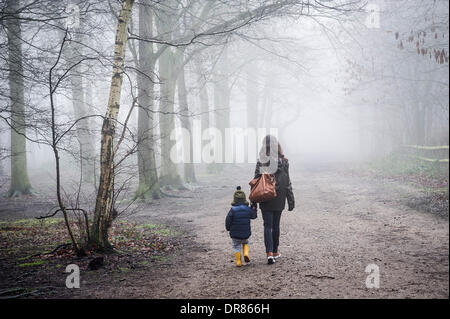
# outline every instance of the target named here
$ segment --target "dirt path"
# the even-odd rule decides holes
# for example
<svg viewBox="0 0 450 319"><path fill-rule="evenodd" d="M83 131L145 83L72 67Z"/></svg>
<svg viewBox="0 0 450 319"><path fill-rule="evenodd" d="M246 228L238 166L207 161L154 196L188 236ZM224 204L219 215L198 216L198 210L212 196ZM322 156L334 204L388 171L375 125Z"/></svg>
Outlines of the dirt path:
<svg viewBox="0 0 450 319"><path fill-rule="evenodd" d="M247 267L235 268L230 240L224 229L224 220L235 185L246 185L248 177L244 170L236 168L228 172L219 185L212 187L205 184L188 194L193 198L178 198L162 201L148 210L134 217L140 219L158 219L173 225L186 225L194 235L194 241L185 252L175 257L171 262L162 265L135 281L131 278L118 289L104 289L91 296L103 297L108 296L134 298L363 298L449 298L449 229L448 218L417 211L407 206L408 201L421 195L418 190L392 181L374 180L351 174L348 170L343 171L312 167L291 172L297 204L294 212L282 212L280 250L283 258L274 265L267 265L264 251L262 218L259 210L257 220L252 222L251 253L252 261ZM380 271L380 289L367 289L365 285L367 264L378 264Z"/></svg>

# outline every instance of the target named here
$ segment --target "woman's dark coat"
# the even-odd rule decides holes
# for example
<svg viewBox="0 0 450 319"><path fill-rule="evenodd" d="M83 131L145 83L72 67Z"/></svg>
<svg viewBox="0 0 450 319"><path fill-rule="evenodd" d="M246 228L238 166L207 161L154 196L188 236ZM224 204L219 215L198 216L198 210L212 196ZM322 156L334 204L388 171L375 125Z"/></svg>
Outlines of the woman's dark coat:
<svg viewBox="0 0 450 319"><path fill-rule="evenodd" d="M287 159L282 156L278 161L278 168L275 174L276 182L276 191L277 195L274 199L260 203L260 207L262 211L282 211L285 207L286 199L288 203L288 210L290 211L294 209L295 205L295 201L291 183L289 175L289 163ZM256 165L255 174L255 179L261 175L261 168L269 164L262 164L259 160Z"/></svg>

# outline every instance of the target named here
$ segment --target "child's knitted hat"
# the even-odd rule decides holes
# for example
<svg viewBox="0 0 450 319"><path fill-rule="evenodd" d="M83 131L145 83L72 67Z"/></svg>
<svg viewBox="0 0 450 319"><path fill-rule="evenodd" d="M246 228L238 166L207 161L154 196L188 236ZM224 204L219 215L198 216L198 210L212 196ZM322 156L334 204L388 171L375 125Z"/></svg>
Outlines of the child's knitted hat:
<svg viewBox="0 0 450 319"><path fill-rule="evenodd" d="M242 204L249 205L248 201L246 200L246 196L244 191L241 190L241 186L237 186L236 190L234 194L233 202L230 204L235 205Z"/></svg>

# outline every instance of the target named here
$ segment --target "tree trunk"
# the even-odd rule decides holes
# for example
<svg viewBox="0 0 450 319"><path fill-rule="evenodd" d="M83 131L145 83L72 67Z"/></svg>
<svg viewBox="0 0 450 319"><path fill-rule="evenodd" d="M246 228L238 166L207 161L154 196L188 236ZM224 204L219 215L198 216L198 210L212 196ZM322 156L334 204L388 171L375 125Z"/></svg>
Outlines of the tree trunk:
<svg viewBox="0 0 450 319"><path fill-rule="evenodd" d="M425 127L426 125L425 134L425 144L427 145L431 145L436 142L434 141L433 140L433 125L434 123L433 118L434 108L433 104L429 103L431 104L427 104L426 110L426 114Z"/></svg>
<svg viewBox="0 0 450 319"><path fill-rule="evenodd" d="M425 113L426 115L425 109L422 102L417 100L415 104L416 106L414 114L414 119L415 123L414 134L415 135L414 139L414 143L418 145L424 145L425 143Z"/></svg>
<svg viewBox="0 0 450 319"><path fill-rule="evenodd" d="M160 182L161 186L181 186L181 179L179 175L175 164L170 157L170 151L175 146L175 142L169 138L175 128L174 107L174 103L176 84L176 79L173 74L173 65L174 63L173 54L168 48L161 56L159 60L159 70L161 82L160 121L159 119L161 140L161 163Z"/></svg>
<svg viewBox="0 0 450 319"><path fill-rule="evenodd" d="M153 131L154 121L153 115L154 107L154 81L155 61L153 55L153 44L142 41L139 44L139 59L138 63L139 71L137 78L138 84L138 100L139 104L138 119L138 138L139 138L137 151L139 175L139 185L134 198L149 200L160 198L160 191L156 165L155 144ZM152 27L153 22L151 10L148 6L141 5L139 8L139 35L143 38L150 38L153 36Z"/></svg>
<svg viewBox="0 0 450 319"><path fill-rule="evenodd" d="M92 182L96 187L99 175L98 166L98 158L96 148L96 135L91 129L89 140L90 144L87 144L93 148L86 150L88 151L84 153L90 154L89 158L91 162L88 162L88 169L93 171L92 177L88 177L87 181ZM95 80L95 76L91 74L87 70L85 86L84 85L85 97L84 101L85 103L85 109L88 114L93 114L94 96ZM95 120L90 118L87 123L87 128L92 129L95 125Z"/></svg>
<svg viewBox="0 0 450 319"><path fill-rule="evenodd" d="M246 68L247 75L246 88L247 92L246 96L247 118L247 129L257 129L259 116L258 115L259 100L258 79L258 72L254 63L250 63ZM246 162L252 161L250 160L249 155L250 150L249 148L251 144L247 138L245 141L245 158Z"/></svg>
<svg viewBox="0 0 450 319"><path fill-rule="evenodd" d="M264 92L261 110L260 115L259 126L262 128L270 129L272 115L273 99L273 91L271 88L271 83L276 83L274 75L267 72L265 78L264 88Z"/></svg>
<svg viewBox="0 0 450 319"><path fill-rule="evenodd" d="M127 28L131 15L134 0L125 0L119 14L114 51L113 72L111 83L107 111L103 123L101 137L100 170L100 178L92 227L91 236L91 243L98 249L102 250L110 248L108 237L108 232L116 213L113 206L114 174L114 149L113 145L117 119L120 107L120 101L122 84L125 53L128 34Z"/></svg>
<svg viewBox="0 0 450 319"><path fill-rule="evenodd" d="M95 149L93 143L92 134L90 128L90 122L89 117L78 122L76 126L77 137L80 147L81 160L82 176L82 180L92 182L94 178L94 172ZM70 77L72 93L72 100L75 119L79 119L87 116L88 114L85 103L83 86L81 74L81 67L79 66L74 68L75 73Z"/></svg>
<svg viewBox="0 0 450 319"><path fill-rule="evenodd" d="M247 122L248 128L257 128L258 120L259 93L258 86L258 72L255 65L251 63L247 66L247 93L246 97L247 111Z"/></svg>
<svg viewBox="0 0 450 319"><path fill-rule="evenodd" d="M201 65L201 62L197 62L196 65L197 81L199 88L200 111L201 115L201 129L204 130L210 127L209 113L209 100L208 93L207 82L205 78L204 71ZM205 142L203 140L202 145L203 146Z"/></svg>
<svg viewBox="0 0 450 319"><path fill-rule="evenodd" d="M178 77L178 96L180 108L181 122L181 126L185 129L190 133L189 145L186 147L189 147L190 160L188 163L184 163L184 176L185 182L190 183L194 183L198 180L196 180L195 170L193 162L193 142L191 124L189 114L189 109L188 105L187 92L185 78L185 71L183 66Z"/></svg>
<svg viewBox="0 0 450 319"><path fill-rule="evenodd" d="M7 31L8 45L9 83L10 92L11 114L11 183L9 192L9 196L18 196L31 193L31 185L28 178L26 151L26 132L25 109L24 88L23 67L22 63L21 26L18 12L20 7L20 1L16 0L7 0L5 11L10 12L13 17L6 19L5 23Z"/></svg>
<svg viewBox="0 0 450 319"><path fill-rule="evenodd" d="M85 91L83 85L83 64L78 64L83 57L83 46L79 43L83 43L83 24L76 31L73 36L75 41L73 42L69 42L67 55L69 66L76 65L72 70L70 77L72 94L72 101L75 119L79 119L88 116L88 111L85 98ZM82 179L84 181L93 182L95 171L94 167L95 155L95 150L93 136L90 129L91 125L91 120L87 118L77 122L76 127L77 137L79 144L81 157Z"/></svg>
<svg viewBox="0 0 450 319"><path fill-rule="evenodd" d="M167 48L161 55L159 59L159 73L161 82L160 89L161 94L159 120L161 144L161 159L160 182L160 186L181 186L182 182L177 170L177 167L170 157L171 150L175 145L175 141L171 140L170 136L175 128L174 107L174 101L177 77L175 74L175 58L171 48ZM160 10L157 21L158 33L164 38L170 40L174 25L173 17L173 13ZM167 1L167 8L175 7L175 3Z"/></svg>
<svg viewBox="0 0 450 319"><path fill-rule="evenodd" d="M218 68L215 74L214 89L214 106L215 110L214 114L216 117L216 123L217 129L221 132L223 140L222 145L222 158L225 159L225 146L226 148L225 138L226 128L230 128L230 92L229 81L227 71L227 53L226 48L218 62ZM223 165L216 165L216 170L223 170Z"/></svg>
<svg viewBox="0 0 450 319"><path fill-rule="evenodd" d="M271 127L272 122L271 121L272 117L273 101L273 96L271 93L268 99L266 107L266 111L265 124L263 127L267 128L265 129L270 129Z"/></svg>

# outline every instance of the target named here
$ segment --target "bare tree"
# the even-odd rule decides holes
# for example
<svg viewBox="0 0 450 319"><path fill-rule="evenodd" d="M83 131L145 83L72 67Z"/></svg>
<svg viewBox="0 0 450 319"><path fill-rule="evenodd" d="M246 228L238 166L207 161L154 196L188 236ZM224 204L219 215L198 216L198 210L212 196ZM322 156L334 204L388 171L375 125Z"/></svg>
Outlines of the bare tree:
<svg viewBox="0 0 450 319"><path fill-rule="evenodd" d="M12 0L7 0L6 3L5 13L10 16L5 22L7 30L8 42L9 83L10 93L9 92L11 107L10 106L11 116L11 184L9 192L9 196L18 196L31 193L31 185L29 181L27 164L26 141L25 101L24 94L24 73L22 59L22 47L21 24L19 16L20 1Z"/></svg>
<svg viewBox="0 0 450 319"><path fill-rule="evenodd" d="M155 81L155 67L156 61L153 43L141 41L139 44L139 56L136 58L139 71L137 77L139 111L138 112L138 147L137 151L139 174L139 185L134 198L149 199L156 199L160 197L159 181L156 164L156 138L154 133L155 119L155 95L154 91ZM151 38L153 35L153 19L152 8L147 4L140 4L139 9L139 36L145 38Z"/></svg>
<svg viewBox="0 0 450 319"><path fill-rule="evenodd" d="M134 0L124 0L119 16L114 50L113 72L111 81L110 92L106 114L103 123L101 138L100 169L100 178L91 233L91 244L95 245L98 249L108 249L110 245L108 238L108 232L113 220L116 216L113 200L114 184L114 160L118 145L114 145L114 138L117 119L120 107L120 101L122 86L126 45L128 37L128 25L131 15Z"/></svg>

